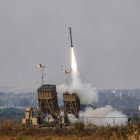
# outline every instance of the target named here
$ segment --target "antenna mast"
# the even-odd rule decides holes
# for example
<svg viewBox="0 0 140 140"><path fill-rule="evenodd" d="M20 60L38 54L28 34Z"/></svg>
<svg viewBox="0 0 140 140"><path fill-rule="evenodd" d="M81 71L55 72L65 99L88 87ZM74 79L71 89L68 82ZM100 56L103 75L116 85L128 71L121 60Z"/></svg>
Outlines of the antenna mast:
<svg viewBox="0 0 140 140"><path fill-rule="evenodd" d="M65 81L68 86L69 83L69 77L68 77L70 73L71 72L65 69L64 71L65 77Z"/></svg>
<svg viewBox="0 0 140 140"><path fill-rule="evenodd" d="M42 78L41 85L45 84L44 83L44 73L45 65L41 64L38 64L38 66L41 70L41 80Z"/></svg>

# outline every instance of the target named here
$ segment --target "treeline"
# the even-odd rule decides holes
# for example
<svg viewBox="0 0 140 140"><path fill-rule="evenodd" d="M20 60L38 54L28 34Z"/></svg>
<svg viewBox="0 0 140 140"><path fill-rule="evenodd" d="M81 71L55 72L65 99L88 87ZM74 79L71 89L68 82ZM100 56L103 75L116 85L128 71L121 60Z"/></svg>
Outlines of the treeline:
<svg viewBox="0 0 140 140"><path fill-rule="evenodd" d="M107 105L111 105L112 107L117 109L124 113L129 115L133 114L137 114L139 110L137 109L139 109L140 101L140 89L136 89L130 90L124 89L126 90L100 90L98 96L99 94L99 99L97 103L93 103L95 104L93 106L97 107L101 107Z"/></svg>
<svg viewBox="0 0 140 140"><path fill-rule="evenodd" d="M6 106L10 107L10 106L14 107L13 106L17 107L18 106L22 107L31 106L36 106L37 104L37 96L35 92L23 93L16 94L12 93L5 93L1 92L0 95L0 106Z"/></svg>
<svg viewBox="0 0 140 140"><path fill-rule="evenodd" d="M0 120L2 118L6 118L19 119L19 117L25 116L24 115L24 109L19 109L11 107L10 108L6 108L0 109Z"/></svg>
<svg viewBox="0 0 140 140"><path fill-rule="evenodd" d="M124 111L133 112L137 112L140 104L140 89L126 90L128 89L116 90L109 89L107 90L99 90L98 92L99 98L98 102L94 103L92 106L96 108L101 107L106 105L110 105L114 108L122 109ZM4 106L8 106L16 107L18 106L23 107L30 106L34 107L38 106L37 95L37 93L35 92L20 93L18 94L10 93L6 93L0 92L0 107ZM58 97L58 102L60 102L60 100Z"/></svg>

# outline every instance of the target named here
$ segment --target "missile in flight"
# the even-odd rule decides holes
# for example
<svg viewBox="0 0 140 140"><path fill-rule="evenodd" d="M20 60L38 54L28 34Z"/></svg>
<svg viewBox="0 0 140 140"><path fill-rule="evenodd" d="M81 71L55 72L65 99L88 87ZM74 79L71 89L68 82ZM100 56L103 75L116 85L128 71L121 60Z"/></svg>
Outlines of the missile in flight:
<svg viewBox="0 0 140 140"><path fill-rule="evenodd" d="M70 37L71 47L73 47L72 36L71 26L69 29Z"/></svg>

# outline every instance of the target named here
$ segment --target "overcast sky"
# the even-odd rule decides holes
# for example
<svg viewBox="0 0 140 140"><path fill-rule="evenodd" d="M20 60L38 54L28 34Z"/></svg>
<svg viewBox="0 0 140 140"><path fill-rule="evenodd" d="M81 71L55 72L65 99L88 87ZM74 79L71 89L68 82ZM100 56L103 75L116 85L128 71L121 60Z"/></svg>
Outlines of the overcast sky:
<svg viewBox="0 0 140 140"><path fill-rule="evenodd" d="M41 82L40 75L41 75L40 71L37 67L38 62L46 65L45 76L46 83L60 84L64 82L64 78L62 65L65 67L70 68L70 50L69 27L72 27L73 42L81 78L84 83L90 83L98 89L113 88L140 88L140 0L63 0L0 0L0 85L13 86L19 88L38 88Z"/></svg>

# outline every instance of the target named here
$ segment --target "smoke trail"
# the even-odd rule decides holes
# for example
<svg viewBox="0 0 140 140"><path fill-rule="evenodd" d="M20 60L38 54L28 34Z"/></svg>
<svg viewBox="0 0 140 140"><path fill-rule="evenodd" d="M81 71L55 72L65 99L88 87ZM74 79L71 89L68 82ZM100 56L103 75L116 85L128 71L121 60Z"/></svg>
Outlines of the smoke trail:
<svg viewBox="0 0 140 140"><path fill-rule="evenodd" d="M72 80L75 80L77 78L78 80L79 77L78 68L75 55L74 52L74 50L72 46L71 49L71 62L72 76Z"/></svg>
<svg viewBox="0 0 140 140"><path fill-rule="evenodd" d="M80 73L79 73L77 64L75 55L73 46L71 49L71 65L72 73L71 71L72 79L72 84L69 86L68 91L69 89L70 93L75 92L78 94L80 99L81 103L86 104L91 104L98 101L98 97L96 89L94 87L93 88L91 84L83 84L80 78Z"/></svg>
<svg viewBox="0 0 140 140"><path fill-rule="evenodd" d="M61 94L58 94L58 96L61 100L62 98L63 93L67 91L70 93L77 93L80 99L81 104L91 104L98 101L98 95L96 89L90 84L83 84L80 78L80 74L78 70L78 68L74 51L74 49L75 48L71 47L71 67L72 71L71 73L72 79L72 83L69 85L61 85L57 87L57 91ZM95 110L90 107L87 107L84 112L80 112L80 117L87 116L85 117L89 117L88 120L84 121L85 124L89 123L94 124L98 126L104 125L104 126L109 124L109 125L113 126L117 125L121 125L121 124L125 125L127 121L127 119L126 115L125 115L120 112L116 111L110 106L107 106L103 107L96 109ZM78 120L71 114L69 116L70 121L74 122ZM100 119L98 118L96 117L100 117ZM116 117L115 119L114 121L114 117Z"/></svg>
<svg viewBox="0 0 140 140"><path fill-rule="evenodd" d="M79 77L80 77L79 74L78 68L75 55L74 50L73 46L72 48L71 46L71 68L72 72L71 70L72 82L72 87L76 90L80 89L81 85L81 81Z"/></svg>
<svg viewBox="0 0 140 140"><path fill-rule="evenodd" d="M72 46L71 49L71 66L72 72L71 70L72 83L69 85L63 85L57 86L57 90L59 94L58 95L59 98L62 99L62 94L67 91L70 93L74 93L78 94L79 98L80 98L80 102L83 104L91 104L98 101L98 96L96 88L95 88L90 84L83 84L80 78L80 73L79 73L77 64L76 59L74 52L74 48Z"/></svg>

